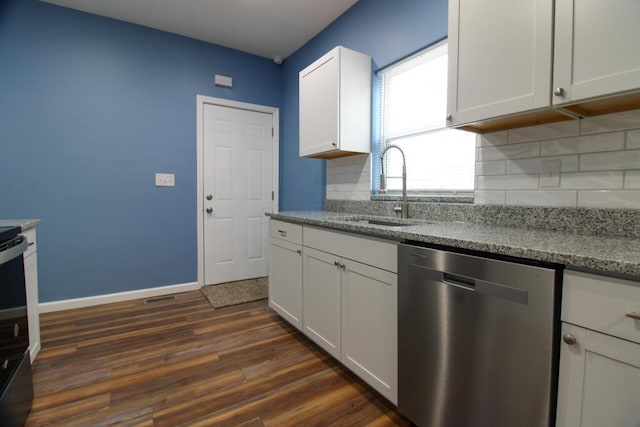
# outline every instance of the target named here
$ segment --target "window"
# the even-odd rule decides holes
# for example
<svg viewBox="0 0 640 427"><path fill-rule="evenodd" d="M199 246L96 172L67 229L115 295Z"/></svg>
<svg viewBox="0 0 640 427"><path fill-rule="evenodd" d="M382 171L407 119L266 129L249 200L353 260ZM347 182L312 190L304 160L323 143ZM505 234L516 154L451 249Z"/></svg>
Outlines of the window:
<svg viewBox="0 0 640 427"><path fill-rule="evenodd" d="M473 192L474 186L475 148L475 134L469 132L447 129L445 124L447 97L447 44L444 42L425 50L399 63L383 69L378 73L381 83L381 146L378 154L388 144L398 145L405 152L407 172L407 189L414 194L465 193ZM385 170L387 190L398 191L402 189L402 156L398 150L390 149L385 155Z"/></svg>

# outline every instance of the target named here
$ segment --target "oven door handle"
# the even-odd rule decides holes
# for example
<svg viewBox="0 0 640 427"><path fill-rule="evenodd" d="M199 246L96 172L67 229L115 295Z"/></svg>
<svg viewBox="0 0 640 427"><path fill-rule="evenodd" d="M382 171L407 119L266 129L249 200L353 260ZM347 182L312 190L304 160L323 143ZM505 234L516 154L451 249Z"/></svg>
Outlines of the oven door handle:
<svg viewBox="0 0 640 427"><path fill-rule="evenodd" d="M28 247L28 241L24 236L20 235L13 240L18 240L21 242L3 251L0 251L0 266L8 262L21 255Z"/></svg>

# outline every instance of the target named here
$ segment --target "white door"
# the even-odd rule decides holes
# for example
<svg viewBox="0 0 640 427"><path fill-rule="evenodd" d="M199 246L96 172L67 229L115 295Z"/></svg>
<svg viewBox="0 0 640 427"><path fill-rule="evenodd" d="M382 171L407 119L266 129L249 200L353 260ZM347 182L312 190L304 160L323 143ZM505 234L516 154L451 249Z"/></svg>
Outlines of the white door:
<svg viewBox="0 0 640 427"><path fill-rule="evenodd" d="M264 212L271 212L272 172L272 114L234 108L205 104L203 114L203 141L204 183L203 187L204 207L204 285L267 276L267 262L268 220Z"/></svg>

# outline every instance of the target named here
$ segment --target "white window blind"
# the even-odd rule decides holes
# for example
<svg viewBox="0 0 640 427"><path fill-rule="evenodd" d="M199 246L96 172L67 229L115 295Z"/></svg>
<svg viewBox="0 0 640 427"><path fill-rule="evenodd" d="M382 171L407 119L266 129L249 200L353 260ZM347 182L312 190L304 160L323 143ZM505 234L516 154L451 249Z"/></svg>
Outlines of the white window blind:
<svg viewBox="0 0 640 427"><path fill-rule="evenodd" d="M380 71L382 103L381 140L382 148L387 144L395 144L402 148L406 155L407 167L407 186L410 191L418 193L469 192L474 190L475 144L475 134L461 131L447 129L445 125L447 97L447 44L444 42L423 51L408 59ZM385 156L385 170L387 177L387 189L393 191L401 189L401 177L402 159L400 153L395 150L389 150Z"/></svg>

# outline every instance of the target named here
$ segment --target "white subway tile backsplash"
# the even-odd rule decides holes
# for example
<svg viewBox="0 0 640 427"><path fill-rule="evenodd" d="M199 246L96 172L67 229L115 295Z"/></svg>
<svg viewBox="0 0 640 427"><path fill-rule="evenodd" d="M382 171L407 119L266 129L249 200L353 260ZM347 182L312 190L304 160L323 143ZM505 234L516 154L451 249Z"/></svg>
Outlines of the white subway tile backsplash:
<svg viewBox="0 0 640 427"><path fill-rule="evenodd" d="M476 137L475 190L473 203L484 205L515 205L534 206L627 208L640 209L640 109L634 111L567 121L478 135ZM372 171L377 160L370 155L358 155L326 161L326 199L351 200L369 200L371 192ZM542 163L547 160L560 160L560 187L541 187L540 175Z"/></svg>
<svg viewBox="0 0 640 427"><path fill-rule="evenodd" d="M501 175L493 176L487 175L489 176L477 176L477 186L478 190L498 190L521 189L539 189L539 179L538 175Z"/></svg>
<svg viewBox="0 0 640 427"><path fill-rule="evenodd" d="M578 207L609 208L617 208L640 209L640 191L636 190L603 190L599 191L578 191Z"/></svg>
<svg viewBox="0 0 640 427"><path fill-rule="evenodd" d="M553 139L574 136L578 136L580 133L580 124L578 120L569 120L560 122L543 125L534 126L515 129L508 131L508 137L509 143L527 142L529 141Z"/></svg>
<svg viewBox="0 0 640 427"><path fill-rule="evenodd" d="M371 172L370 168L366 168L358 169L351 167L330 167L332 168L327 167L327 171L326 172L327 176L343 175L347 175L360 176L364 173L365 174L370 174Z"/></svg>
<svg viewBox="0 0 640 427"><path fill-rule="evenodd" d="M500 131L498 132L488 133L479 135L477 139L477 143L479 142L479 147L504 145L508 143L508 131Z"/></svg>
<svg viewBox="0 0 640 427"><path fill-rule="evenodd" d="M640 170L636 170L632 171L625 171L624 188L627 189L640 189Z"/></svg>
<svg viewBox="0 0 640 427"><path fill-rule="evenodd" d="M497 204L539 206L563 206L638 207L640 203L640 171L640 128L640 109L633 112L607 116L585 121L576 120L512 130L508 131L508 144L504 146L504 137L502 133L493 134L491 139L481 136L482 142L477 150L475 204ZM560 187L551 189L541 187L540 174L543 161L560 159Z"/></svg>
<svg viewBox="0 0 640 427"><path fill-rule="evenodd" d="M506 205L537 206L568 207L572 207L576 206L577 195L577 191L549 190L535 190L531 191L506 191Z"/></svg>
<svg viewBox="0 0 640 427"><path fill-rule="evenodd" d="M361 173L363 171L371 171L371 155L357 155L355 156L350 156L342 158L327 160L326 167L327 176L337 174Z"/></svg>
<svg viewBox="0 0 640 427"><path fill-rule="evenodd" d="M583 153L611 151L620 150L624 149L624 144L625 136L624 132L615 132L595 135L567 138L545 141L541 141L541 152L542 156L548 156Z"/></svg>
<svg viewBox="0 0 640 427"><path fill-rule="evenodd" d="M633 130L635 131L631 131L627 132L627 137L626 148L629 149L640 149L640 130Z"/></svg>
<svg viewBox="0 0 640 427"><path fill-rule="evenodd" d="M607 171L605 172L592 172L562 173L561 176L561 181L560 188L565 189L590 189L594 190L615 189L622 189L624 180L624 172L617 172Z"/></svg>
<svg viewBox="0 0 640 427"><path fill-rule="evenodd" d="M506 170L506 161L502 160L497 161L477 162L476 161L475 172L476 175L500 175L505 174Z"/></svg>
<svg viewBox="0 0 640 427"><path fill-rule="evenodd" d="M629 111L598 116L588 117L581 120L581 134L585 135L588 134L607 132L614 130L622 130L627 129L640 128L640 109L639 109Z"/></svg>
<svg viewBox="0 0 640 427"><path fill-rule="evenodd" d="M371 192L367 185L361 184L356 185L350 184L327 184L326 189L326 199L344 199L348 194L347 200L365 200L370 198Z"/></svg>
<svg viewBox="0 0 640 427"><path fill-rule="evenodd" d="M357 155L341 158L328 160L326 164L326 198L332 200L338 199L355 200L369 200L371 193L371 155Z"/></svg>
<svg viewBox="0 0 640 427"><path fill-rule="evenodd" d="M561 172L573 172L578 170L578 161L579 157L575 154L570 156L557 156L533 158L529 159L511 160L507 161L507 174L539 174L541 171L542 160L561 160Z"/></svg>
<svg viewBox="0 0 640 427"><path fill-rule="evenodd" d="M370 200L371 192L331 192L327 191L326 198L328 200Z"/></svg>
<svg viewBox="0 0 640 427"><path fill-rule="evenodd" d="M326 179L327 184L348 184L357 185L363 183L369 183L369 177L368 172L365 172L364 175L358 174L338 174L328 175Z"/></svg>
<svg viewBox="0 0 640 427"><path fill-rule="evenodd" d="M478 149L478 156L477 160L482 162L487 161L512 159L536 157L540 156L540 142L528 142L530 143L512 144L506 146L488 147L483 147Z"/></svg>
<svg viewBox="0 0 640 427"><path fill-rule="evenodd" d="M482 205L505 205L505 191L476 191L474 195L474 203Z"/></svg>
<svg viewBox="0 0 640 427"><path fill-rule="evenodd" d="M640 169L640 150L627 150L623 151L604 153L584 154L580 155L580 163L579 170L584 171L620 170L635 169Z"/></svg>

